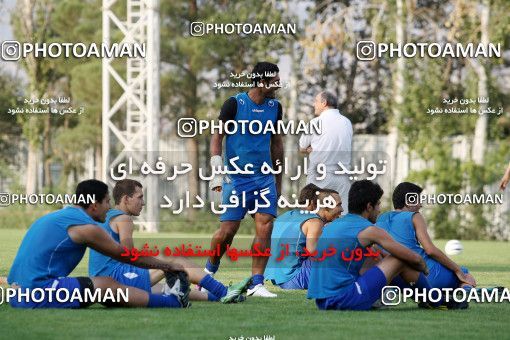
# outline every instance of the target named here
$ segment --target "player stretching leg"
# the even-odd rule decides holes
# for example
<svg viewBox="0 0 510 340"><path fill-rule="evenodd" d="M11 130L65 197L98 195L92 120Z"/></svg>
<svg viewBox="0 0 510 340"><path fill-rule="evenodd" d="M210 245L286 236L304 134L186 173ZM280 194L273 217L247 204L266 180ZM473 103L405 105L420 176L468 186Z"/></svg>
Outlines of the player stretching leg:
<svg viewBox="0 0 510 340"><path fill-rule="evenodd" d="M102 182L95 180L87 180L78 184L76 191L77 196L89 197L93 195L95 202L86 202L50 213L36 220L30 227L24 237L15 258L8 277L8 282L12 287L31 290L36 288L62 290L67 290L70 295L79 291L82 297L86 289L103 291L121 289L128 292L129 301L117 301L109 305L124 307L159 307L180 308L189 306L189 283L181 265L165 262L149 257L141 257L132 263L128 257L122 256L124 248L112 239L96 222L104 222L107 212L110 208L108 186ZM169 283L166 294L153 294L140 289L123 285L109 277L68 277L81 260L87 247L91 248L119 261L129 262L138 267L159 269L165 272ZM31 301L11 299L10 303L13 307L26 308L84 308L90 303L75 301L59 302L54 295L44 295L43 301Z"/></svg>
<svg viewBox="0 0 510 340"><path fill-rule="evenodd" d="M113 196L115 203L115 208L108 211L105 222L100 225L113 239L129 249L133 249L133 216L139 216L144 206L142 184L134 180L127 179L117 182L113 190ZM89 273L90 277L103 276L108 276L123 284L141 289L148 292L166 276L162 270L141 268L128 264L119 262L94 250L91 250L89 260ZM238 302L244 299L243 293L245 293L250 280L246 279L239 283L228 288L204 272L193 262L181 257L176 257L171 260L167 259L163 260L181 265L189 276L189 280L193 283L197 283L208 290L207 293L194 290L190 291L190 300L215 301L220 301L224 303ZM157 291L162 289L152 289Z"/></svg>
<svg viewBox="0 0 510 340"><path fill-rule="evenodd" d="M254 78L254 86L247 92L240 93L228 99L223 105L219 119L224 122L234 121L239 123L236 133L225 136L225 162L222 161L222 142L225 135L218 133L213 135L211 141L211 166L215 168L227 165L230 171L234 170L229 161L233 158L240 157L235 163L243 170L247 164L251 164L254 174L250 175L235 174L222 178L218 174L211 180L210 188L215 191L222 192L222 200L226 204L235 189L240 203L244 194L246 198L246 206L230 207L220 216L220 226L213 236L211 243L211 249L215 249L219 244L221 253L208 259L204 270L210 274L214 274L220 266L220 260L226 250L226 246L231 244L241 222L248 210L254 211L256 200L262 200L258 195L263 191L270 207L258 207L253 216L255 223L255 236L253 243L259 243L262 249L269 248L273 221L277 213L277 199L281 191L281 174L275 176L261 174L261 168L263 164L274 165L277 160L283 163L283 142L281 136L268 131L258 134L251 134L248 130L243 133L239 121L256 121L265 127L268 121L276 125L277 121L282 119L282 109L280 103L275 99L275 92L278 88L279 77L277 65L266 62L256 63L252 73L261 75ZM248 295L264 297L277 297L265 288L263 275L268 259L267 257L252 257L252 282L248 291Z"/></svg>
<svg viewBox="0 0 510 340"><path fill-rule="evenodd" d="M367 180L353 182L349 192L349 213L341 218L335 220L328 224L324 229L317 246L318 254L327 253L334 254L319 261L312 261L308 297L315 299L318 309L356 310L369 310L381 296L382 288L391 282L398 275L402 276L407 282L414 282L415 287L421 289L431 289L425 276L428 272L425 262L420 256L398 243L384 230L374 225L380 210L380 199L383 195L383 191L380 186ZM341 255L343 251L369 247L376 244L386 250L390 254L364 273L360 274L361 269L366 258L355 259L351 257L344 259ZM329 250L333 247L335 252Z"/></svg>

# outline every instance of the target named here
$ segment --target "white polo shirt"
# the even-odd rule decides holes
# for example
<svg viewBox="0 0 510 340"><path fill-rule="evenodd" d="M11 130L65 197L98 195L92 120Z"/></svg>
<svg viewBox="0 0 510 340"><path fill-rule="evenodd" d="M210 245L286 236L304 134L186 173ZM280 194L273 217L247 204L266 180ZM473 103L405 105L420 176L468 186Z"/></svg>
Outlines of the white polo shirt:
<svg viewBox="0 0 510 340"><path fill-rule="evenodd" d="M337 162L341 162L346 169L350 169L352 146L352 140L353 132L352 125L349 119L344 116L336 109L327 109L320 114L320 116L314 118L313 121L317 120L321 121L322 134L319 135L314 133L309 135L301 135L299 142L300 149L305 149L311 146L313 151L309 155L309 169L316 169L317 164L321 163L326 165L327 172L333 172L340 169Z"/></svg>

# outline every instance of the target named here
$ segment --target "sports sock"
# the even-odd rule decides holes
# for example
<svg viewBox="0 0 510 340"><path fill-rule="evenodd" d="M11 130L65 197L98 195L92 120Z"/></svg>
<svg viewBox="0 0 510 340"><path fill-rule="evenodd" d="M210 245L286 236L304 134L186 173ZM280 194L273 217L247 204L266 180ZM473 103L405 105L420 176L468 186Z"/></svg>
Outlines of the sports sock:
<svg viewBox="0 0 510 340"><path fill-rule="evenodd" d="M391 281L390 285L395 286L397 286L402 289L405 288L409 288L411 287L408 282L407 282L404 280L398 275L397 276L396 275L392 281Z"/></svg>
<svg viewBox="0 0 510 340"><path fill-rule="evenodd" d="M228 290L226 286L225 286L221 283L213 278L213 277L209 275L205 275L199 283L200 286L206 289L218 298L220 298L226 295Z"/></svg>
<svg viewBox="0 0 510 340"><path fill-rule="evenodd" d="M264 278L265 277L261 274L256 274L252 276L252 282L249 287L249 289L253 289L256 285L261 284L263 284Z"/></svg>
<svg viewBox="0 0 510 340"><path fill-rule="evenodd" d="M219 298L210 292L208 290L207 294L208 298L208 301L218 301L221 299Z"/></svg>
<svg viewBox="0 0 510 340"><path fill-rule="evenodd" d="M163 307L172 308L177 308L181 307L181 305L177 297L173 295L151 294L149 294L149 301L147 307L150 308L159 308Z"/></svg>

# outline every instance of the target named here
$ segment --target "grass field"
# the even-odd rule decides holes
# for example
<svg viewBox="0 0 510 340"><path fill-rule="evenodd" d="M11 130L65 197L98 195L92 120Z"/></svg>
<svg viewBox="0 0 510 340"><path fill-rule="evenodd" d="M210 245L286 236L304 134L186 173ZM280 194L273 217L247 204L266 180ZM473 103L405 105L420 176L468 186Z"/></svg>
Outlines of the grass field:
<svg viewBox="0 0 510 340"><path fill-rule="evenodd" d="M436 311L422 310L410 303L395 308L366 312L317 311L313 301L305 299L305 292L285 292L269 285L271 290L279 294L277 299L250 298L242 304L224 305L216 303L194 302L192 308L185 310L157 309L107 309L97 305L86 310L16 310L4 304L0 306L0 339L20 339L31 338L46 339L69 338L140 338L198 339L261 338L272 335L276 339L342 339L346 338L401 339L419 338L428 339L475 338L510 339L510 303L500 304L471 304L468 310L446 311ZM453 259L469 268L481 286L503 285L510 288L510 244L501 242L464 241L464 253ZM0 276L6 276L25 230L0 229ZM236 263L224 260L217 278L226 283L239 280L249 275L249 262L243 261ZM209 240L209 235L192 235L178 234L171 238ZM72 275L86 275L87 257ZM239 237L236 246L243 247L249 245L249 237ZM157 234L158 239L166 240L170 238L170 234ZM147 235L137 234L137 238L147 238ZM444 242L438 241L438 245L444 247Z"/></svg>

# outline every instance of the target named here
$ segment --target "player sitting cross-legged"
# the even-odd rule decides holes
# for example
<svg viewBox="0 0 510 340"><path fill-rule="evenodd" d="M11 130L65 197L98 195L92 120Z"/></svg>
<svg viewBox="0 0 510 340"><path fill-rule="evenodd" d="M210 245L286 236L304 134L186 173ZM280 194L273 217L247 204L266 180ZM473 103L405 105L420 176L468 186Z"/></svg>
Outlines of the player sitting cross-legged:
<svg viewBox="0 0 510 340"><path fill-rule="evenodd" d="M138 216L142 211L144 204L142 183L131 179L125 179L116 183L112 193L115 203L114 209L109 210L106 216L106 221L100 225L114 240L128 249L133 249L133 216ZM158 269L147 269L120 262L97 251L91 249L89 263L89 273L92 277L101 276L108 276L123 284L151 292L151 287L155 287L165 277L165 273ZM250 282L249 278L229 287L225 286L207 274L191 261L182 257L175 257L164 261L179 264L189 276L189 280L193 283L198 283L209 292L190 291L190 300L220 301L224 303L239 302L245 299L242 293L245 293Z"/></svg>
<svg viewBox="0 0 510 340"><path fill-rule="evenodd" d="M300 191L299 204L310 202L306 210L295 209L287 212L277 217L274 223L271 242L271 254L264 274L266 278L283 289L308 289L311 263L310 258L302 255L315 253L317 242L326 223L338 218L343 210L340 196L335 190L327 189L322 189L313 184L308 184ZM321 207L322 203L328 197L333 203L335 207ZM318 203L320 207L316 213L311 212L317 209Z"/></svg>
<svg viewBox="0 0 510 340"><path fill-rule="evenodd" d="M405 198L411 195L420 195L423 189L414 183L404 182L398 185L394 190L392 199L395 210L383 213L379 217L376 224L388 232L396 241L410 249L422 257L425 261L429 270L428 281L433 288L454 288L461 287L469 289L477 285L475 280L466 268L460 266L453 261L434 245L429 235L426 222L424 218L419 211L422 206L418 201L415 205L408 205Z"/></svg>

